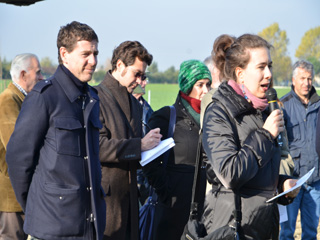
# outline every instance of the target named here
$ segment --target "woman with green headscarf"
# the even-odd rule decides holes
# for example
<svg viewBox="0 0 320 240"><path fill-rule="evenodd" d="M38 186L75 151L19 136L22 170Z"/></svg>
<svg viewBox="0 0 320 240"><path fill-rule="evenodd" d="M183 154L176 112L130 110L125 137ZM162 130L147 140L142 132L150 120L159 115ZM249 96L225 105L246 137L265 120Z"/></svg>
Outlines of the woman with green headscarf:
<svg viewBox="0 0 320 240"><path fill-rule="evenodd" d="M162 166L164 154L144 167L143 170L151 186L153 186L158 196L158 204L156 205L155 216L153 226L154 239L160 239L173 240L180 239L183 232L184 227L187 222L189 215L191 200L193 180L200 126L200 105L202 97L210 90L211 80L211 75L209 70L203 62L196 60L189 60L183 62L180 66L180 70L178 79L180 91L174 104L176 111L176 117L174 135L175 147L170 151L166 167ZM152 128L161 128L162 140L167 138L170 115L170 108L167 106L153 113L147 124Z"/></svg>

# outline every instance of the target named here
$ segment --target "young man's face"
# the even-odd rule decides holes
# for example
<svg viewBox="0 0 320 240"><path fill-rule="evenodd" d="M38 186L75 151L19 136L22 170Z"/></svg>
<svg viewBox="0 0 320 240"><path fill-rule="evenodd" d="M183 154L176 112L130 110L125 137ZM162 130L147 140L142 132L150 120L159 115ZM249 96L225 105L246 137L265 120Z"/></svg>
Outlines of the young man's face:
<svg viewBox="0 0 320 240"><path fill-rule="evenodd" d="M136 57L134 64L130 66L125 66L123 62L119 59L118 62L117 71L119 71L120 75L118 80L121 85L126 87L128 92L132 94L133 91L137 86L145 75L145 71L147 66L147 64Z"/></svg>
<svg viewBox="0 0 320 240"><path fill-rule="evenodd" d="M70 53L63 47L60 48L60 53L64 66L68 68L72 74L76 77L82 82L86 82L90 81L95 70L97 63L98 48L98 44L95 40L90 42L85 40L80 40L82 41L78 41L74 49Z"/></svg>

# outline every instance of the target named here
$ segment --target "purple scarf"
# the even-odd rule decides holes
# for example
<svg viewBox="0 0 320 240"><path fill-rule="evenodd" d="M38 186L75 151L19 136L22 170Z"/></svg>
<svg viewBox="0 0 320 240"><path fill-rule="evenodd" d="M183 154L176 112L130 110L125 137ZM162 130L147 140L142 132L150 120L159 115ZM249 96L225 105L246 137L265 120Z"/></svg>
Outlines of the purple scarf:
<svg viewBox="0 0 320 240"><path fill-rule="evenodd" d="M243 97L247 96L248 100L248 102L252 103L253 107L262 111L263 111L267 108L268 104L268 102L266 98L262 98L262 99L255 96L244 86L245 96L241 89L240 84L237 83L233 80L229 80L228 83L236 92L239 95Z"/></svg>

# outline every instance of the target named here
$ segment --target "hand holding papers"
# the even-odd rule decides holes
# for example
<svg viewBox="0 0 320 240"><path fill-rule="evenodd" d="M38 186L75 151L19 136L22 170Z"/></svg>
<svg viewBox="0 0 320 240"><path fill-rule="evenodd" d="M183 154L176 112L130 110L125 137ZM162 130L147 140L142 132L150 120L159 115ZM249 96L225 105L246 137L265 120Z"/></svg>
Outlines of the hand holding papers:
<svg viewBox="0 0 320 240"><path fill-rule="evenodd" d="M155 159L156 158L171 148L176 145L175 144L173 138L169 138L160 142L155 148L145 151L144 150L141 154L141 160L140 162L141 166L144 166Z"/></svg>
<svg viewBox="0 0 320 240"><path fill-rule="evenodd" d="M295 186L291 188L286 191L285 191L280 194L279 194L276 196L268 200L267 202L270 202L277 198L282 196L296 189L304 184L309 178L312 174L315 168L312 169L306 174L297 181Z"/></svg>

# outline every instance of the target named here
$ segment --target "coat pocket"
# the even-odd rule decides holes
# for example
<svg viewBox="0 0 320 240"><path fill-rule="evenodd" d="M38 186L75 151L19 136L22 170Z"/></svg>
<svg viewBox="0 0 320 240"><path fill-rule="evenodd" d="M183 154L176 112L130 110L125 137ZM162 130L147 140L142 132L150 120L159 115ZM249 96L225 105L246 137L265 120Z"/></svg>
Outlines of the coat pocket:
<svg viewBox="0 0 320 240"><path fill-rule="evenodd" d="M85 226L86 223L85 198L78 186L67 185L47 182L39 183L42 189L41 191L38 191L38 195L35 201L37 204L33 208L33 212L34 216L32 220L35 226L37 226L42 229L41 231L54 238L81 236L84 234Z"/></svg>
<svg viewBox="0 0 320 240"><path fill-rule="evenodd" d="M300 128L300 124L297 122L291 122L287 124L287 129L286 127L289 144L290 143L294 141L300 140L301 138Z"/></svg>
<svg viewBox="0 0 320 240"><path fill-rule="evenodd" d="M82 125L78 119L70 117L60 117L54 119L55 132L56 136L56 145L57 153L60 154L79 156L81 155L80 142L81 134L84 130L83 126Z"/></svg>

